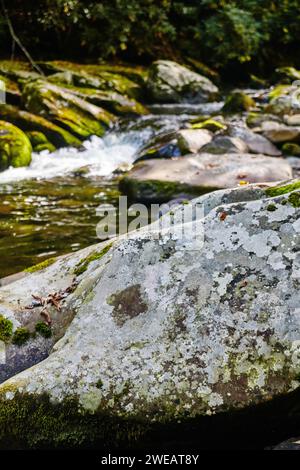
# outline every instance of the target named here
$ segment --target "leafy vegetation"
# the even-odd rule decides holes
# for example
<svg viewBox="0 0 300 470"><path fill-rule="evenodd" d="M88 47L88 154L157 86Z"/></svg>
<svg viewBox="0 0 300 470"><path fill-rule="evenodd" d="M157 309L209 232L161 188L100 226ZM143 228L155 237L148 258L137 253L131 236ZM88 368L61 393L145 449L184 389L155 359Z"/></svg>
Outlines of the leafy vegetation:
<svg viewBox="0 0 300 470"><path fill-rule="evenodd" d="M53 55L72 58L109 59L116 58L129 61L143 62L158 58L189 59L201 61L225 72L237 68L254 71L267 72L280 65L294 65L299 67L300 0L187 0L183 1L169 0L85 0L42 0L37 3L32 0L10 0L4 4L15 31L22 42L30 51L41 59L49 58ZM1 53L7 57L14 48L7 25L7 21L2 8L2 16L0 20L0 35Z"/></svg>

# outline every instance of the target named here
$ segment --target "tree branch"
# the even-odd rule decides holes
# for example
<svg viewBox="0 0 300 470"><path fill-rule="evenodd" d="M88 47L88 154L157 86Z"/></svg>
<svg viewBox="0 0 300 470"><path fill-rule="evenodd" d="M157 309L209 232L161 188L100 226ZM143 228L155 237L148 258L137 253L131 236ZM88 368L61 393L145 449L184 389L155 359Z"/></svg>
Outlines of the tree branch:
<svg viewBox="0 0 300 470"><path fill-rule="evenodd" d="M3 12L5 18L12 38L14 43L16 43L20 48L32 66L40 75L44 75L43 71L41 69L34 61L30 54L22 43L18 36L16 35L15 31L8 14L5 4L4 0L1 0L1 4Z"/></svg>

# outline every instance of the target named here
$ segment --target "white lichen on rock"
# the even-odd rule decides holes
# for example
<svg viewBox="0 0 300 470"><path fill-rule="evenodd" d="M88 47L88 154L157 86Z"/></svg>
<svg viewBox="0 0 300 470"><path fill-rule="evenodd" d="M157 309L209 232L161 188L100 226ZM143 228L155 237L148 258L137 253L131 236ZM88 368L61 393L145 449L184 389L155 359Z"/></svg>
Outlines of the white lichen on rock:
<svg viewBox="0 0 300 470"><path fill-rule="evenodd" d="M194 231L188 231L188 238L170 237L157 238L157 223L152 225L150 230L143 229L116 241L108 253L100 260L95 260L79 278L87 287L81 295L76 305L76 315L65 333L46 360L8 380L0 390L14 389L34 396L47 393L53 401L61 401L70 396L77 397L82 407L89 411L99 410L121 416L143 415L147 420L156 421L168 418L178 420L183 416L192 416L255 404L292 390L298 385L297 378L300 371L300 316L296 312L299 305L299 206L291 203L290 192L273 197L267 196L265 187L254 185L205 195L193 201L204 205L204 217L194 220ZM204 233L204 242L200 244L196 233ZM58 278L61 266L47 268L56 270ZM174 212L183 211L179 206ZM76 302L76 290L72 302Z"/></svg>

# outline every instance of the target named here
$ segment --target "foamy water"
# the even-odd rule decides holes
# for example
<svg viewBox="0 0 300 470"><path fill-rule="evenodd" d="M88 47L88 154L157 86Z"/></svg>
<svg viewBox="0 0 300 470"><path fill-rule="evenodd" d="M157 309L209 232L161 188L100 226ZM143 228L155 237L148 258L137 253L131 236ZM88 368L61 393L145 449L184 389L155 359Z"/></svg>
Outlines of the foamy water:
<svg viewBox="0 0 300 470"><path fill-rule="evenodd" d="M109 175L122 164L131 162L139 145L136 141L114 134L110 134L102 139L98 137L94 136L89 140L83 143L83 148L79 150L74 148L64 148L51 153L44 151L38 154L33 152L31 166L18 168L10 168L0 174L0 183L4 183L36 178L47 179L71 173L75 170L84 167L88 167L87 176L105 176Z"/></svg>
<svg viewBox="0 0 300 470"><path fill-rule="evenodd" d="M33 152L31 166L18 168L10 168L5 171L0 173L0 184L32 179L50 179L59 176L70 174L83 167L87 169L83 176L90 177L99 176L106 177L110 176L117 168L125 164L133 163L138 149L142 146L156 133L176 130L180 126L180 122L188 121L189 116L181 115L171 115L157 116L149 115L136 120L131 121L120 129L117 129L107 134L102 138L94 136L82 143L82 149L74 148L63 148L51 153L44 151L38 154Z"/></svg>

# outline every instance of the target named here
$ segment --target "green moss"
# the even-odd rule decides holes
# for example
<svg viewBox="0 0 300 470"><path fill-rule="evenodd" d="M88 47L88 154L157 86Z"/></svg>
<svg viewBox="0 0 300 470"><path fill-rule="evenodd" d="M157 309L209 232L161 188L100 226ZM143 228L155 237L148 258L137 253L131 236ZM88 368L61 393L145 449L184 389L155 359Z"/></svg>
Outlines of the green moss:
<svg viewBox="0 0 300 470"><path fill-rule="evenodd" d="M282 147L282 152L287 155L298 156L300 156L300 145L293 143L285 143Z"/></svg>
<svg viewBox="0 0 300 470"><path fill-rule="evenodd" d="M96 388L101 389L103 386L103 381L100 379L99 379L96 384Z"/></svg>
<svg viewBox="0 0 300 470"><path fill-rule="evenodd" d="M93 105L79 98L74 94L60 87L41 79L28 82L24 86L22 95L26 109L33 113L40 114L52 120L61 127L82 139L84 139L92 135L102 136L109 125L114 121L114 117L109 113L101 108Z"/></svg>
<svg viewBox="0 0 300 470"><path fill-rule="evenodd" d="M37 322L35 326L35 331L41 335L42 336L46 338L50 338L52 336L52 332L51 327L47 325L43 322Z"/></svg>
<svg viewBox="0 0 300 470"><path fill-rule="evenodd" d="M104 255L108 253L108 252L111 248L113 244L114 243L111 243L107 245L99 252L94 252L92 253L84 259L79 262L74 271L74 275L78 276L85 272L91 262L97 260L101 259Z"/></svg>
<svg viewBox="0 0 300 470"><path fill-rule="evenodd" d="M288 196L288 201L293 207L298 208L300 207L300 192L294 192Z"/></svg>
<svg viewBox="0 0 300 470"><path fill-rule="evenodd" d="M256 104L254 100L249 96L241 92L235 92L233 93L227 97L224 105L222 109L223 112L228 113L235 113L244 111L248 111L249 109L257 107L256 106Z"/></svg>
<svg viewBox="0 0 300 470"><path fill-rule="evenodd" d="M14 390L2 387L2 397L0 401L0 449L56 449L103 448L112 443L114 447L134 447L136 443L140 443L151 425L136 419L129 420L112 416L108 413L97 412L92 414L82 409L77 399L71 397L66 399L61 403L53 403L46 394L38 397L27 394L22 395ZM5 392L14 392L14 398L6 401L4 397Z"/></svg>
<svg viewBox="0 0 300 470"><path fill-rule="evenodd" d="M285 185L281 185L273 187L266 189L266 195L269 197L274 197L282 195L287 194L296 190L300 189L300 181L296 181L296 182L289 184Z"/></svg>
<svg viewBox="0 0 300 470"><path fill-rule="evenodd" d="M267 206L267 210L271 212L276 211L277 209L276 205L274 204L270 204Z"/></svg>
<svg viewBox="0 0 300 470"><path fill-rule="evenodd" d="M205 129L209 130L213 132L226 129L226 125L220 122L213 119L208 119L202 122L194 123L192 126L193 129Z"/></svg>
<svg viewBox="0 0 300 470"><path fill-rule="evenodd" d="M10 339L12 335L13 329L13 324L10 320L6 319L3 315L0 315L0 340L4 342L8 342Z"/></svg>
<svg viewBox="0 0 300 470"><path fill-rule="evenodd" d="M44 150L48 150L49 152L53 152L57 149L56 148L53 144L51 144L47 138L44 133L37 131L32 131L26 133L32 145L34 152L40 152Z"/></svg>
<svg viewBox="0 0 300 470"><path fill-rule="evenodd" d="M17 167L28 166L31 161L31 157L32 147L30 142L26 134L11 123L4 121L0 121L0 170L5 170L10 166Z"/></svg>
<svg viewBox="0 0 300 470"><path fill-rule="evenodd" d="M50 258L38 264L28 268L24 270L24 272L31 273L33 273L41 270L46 268L54 263L57 259L57 258L52 257L54 258Z"/></svg>
<svg viewBox="0 0 300 470"><path fill-rule="evenodd" d="M16 107L11 105L1 105L1 117L7 121L22 129L24 131L37 131L42 132L55 147L62 147L71 146L78 147L81 143L79 139L78 139L66 130L58 126L44 118L28 112L26 111L20 110Z"/></svg>
<svg viewBox="0 0 300 470"><path fill-rule="evenodd" d="M29 340L31 335L28 329L23 327L20 327L15 330L15 331L12 338L12 343L16 345L20 346L24 344Z"/></svg>
<svg viewBox="0 0 300 470"><path fill-rule="evenodd" d="M291 88L287 85L279 85L275 87L274 87L272 91L270 92L268 96L270 100L276 99L285 94Z"/></svg>

